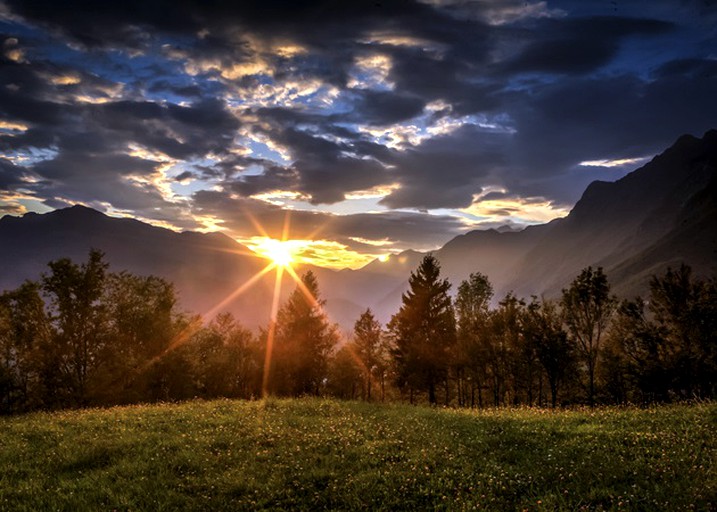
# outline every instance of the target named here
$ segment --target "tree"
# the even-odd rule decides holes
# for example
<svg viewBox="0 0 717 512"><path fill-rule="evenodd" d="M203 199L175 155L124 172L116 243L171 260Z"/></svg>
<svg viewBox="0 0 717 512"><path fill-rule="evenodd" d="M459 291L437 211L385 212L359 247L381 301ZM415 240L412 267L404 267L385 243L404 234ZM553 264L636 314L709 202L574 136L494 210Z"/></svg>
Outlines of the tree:
<svg viewBox="0 0 717 512"><path fill-rule="evenodd" d="M573 366L573 349L563 328L559 311L555 303L543 300L539 302L534 299L527 307L524 328L524 335L534 348L538 360L547 378L551 395L551 407L556 408L559 390L563 383L571 373Z"/></svg>
<svg viewBox="0 0 717 512"><path fill-rule="evenodd" d="M319 299L318 282L313 272L309 271L301 277L301 282L278 312L276 324L276 349L273 355L274 370L273 387L277 393L295 396L306 395L319 395L322 382L326 377L329 356L338 340L337 328L329 322L323 310L324 301Z"/></svg>
<svg viewBox="0 0 717 512"><path fill-rule="evenodd" d="M373 374L382 368L383 357L382 350L382 331L381 324L377 321L369 307L359 318L354 325L354 341L353 345L356 355L361 363L362 371L366 383L365 394L367 400L371 401L372 379Z"/></svg>
<svg viewBox="0 0 717 512"><path fill-rule="evenodd" d="M135 401L143 397L144 390L139 388L138 376L147 369L147 362L162 355L172 344L179 332L178 320L181 315L176 310L177 300L173 285L165 280L155 276L138 276L125 272L108 274L102 298L107 316L107 342L101 355L104 403Z"/></svg>
<svg viewBox="0 0 717 512"><path fill-rule="evenodd" d="M107 263L103 262L103 252L92 249L87 262L79 265L66 258L49 262L50 273L42 275L42 288L49 301L51 318L56 327L56 331L53 342L55 353L71 402L76 405L86 405L88 396L88 386L99 363L99 355L106 342L106 310L102 300L106 278Z"/></svg>
<svg viewBox="0 0 717 512"><path fill-rule="evenodd" d="M328 387L331 395L339 398L352 400L357 398L360 394L360 389L365 378L364 370L358 362L356 354L357 350L355 344L351 343L342 347L338 351L330 360L328 375Z"/></svg>
<svg viewBox="0 0 717 512"><path fill-rule="evenodd" d="M206 326L197 331L188 342L189 361L192 366L192 377L195 388L200 395L207 398L222 397L235 397L248 398L259 392L258 386L260 382L258 353L255 349L252 334L237 322L230 313L221 313Z"/></svg>
<svg viewBox="0 0 717 512"><path fill-rule="evenodd" d="M519 380L524 377L520 372L527 370L522 364L526 358L534 356L526 350L522 330L522 318L526 303L511 292L499 303L499 307L491 313L485 342L488 361L489 374L493 389L494 405L499 405L509 398L515 404L519 403Z"/></svg>
<svg viewBox="0 0 717 512"><path fill-rule="evenodd" d="M53 332L40 292L40 287L36 282L28 281L15 290L6 292L0 295L0 393L0 410L11 412L21 411L35 408L44 404L46 393L56 383L51 379L52 371L49 347Z"/></svg>
<svg viewBox="0 0 717 512"><path fill-rule="evenodd" d="M650 282L650 309L658 326L664 331L665 341L672 357L671 363L673 370L675 391L684 398L691 398L695 396L713 396L715 392L714 386L717 379L717 282L713 279L705 281L693 278L691 268L683 264L676 270L668 268L663 276L653 276Z"/></svg>
<svg viewBox="0 0 717 512"><path fill-rule="evenodd" d="M610 295L610 287L606 276L600 267L595 270L588 266L577 276L568 289L564 289L562 295L562 306L565 322L569 333L586 367L588 378L588 400L590 405L594 405L595 397L595 373L602 340L616 304L615 298Z"/></svg>
<svg viewBox="0 0 717 512"><path fill-rule="evenodd" d="M467 401L463 388L464 379L470 383L470 405L473 406L475 401L475 388L479 393L479 402L482 406L482 389L486 376L486 345L487 329L490 316L489 305L493 295L493 289L487 277L480 273L472 273L467 280L463 281L459 286L455 305L457 321L456 371L458 379L458 393L459 405L464 405Z"/></svg>
<svg viewBox="0 0 717 512"><path fill-rule="evenodd" d="M635 300L621 302L617 308L615 316L612 322L607 345L602 358L606 384L614 399L619 402L629 399L636 399L643 402L661 401L667 399L672 379L670 364L672 357L669 353L669 348L665 342L665 331L648 317L646 303L638 296ZM633 396L633 392L637 392L640 396Z"/></svg>
<svg viewBox="0 0 717 512"><path fill-rule="evenodd" d="M456 340L456 330L454 312L450 295L448 293L451 286L448 280L439 280L440 268L438 261L431 255L426 255L416 271L411 273L409 280L409 289L402 297L402 305L398 313L393 316L388 327L394 342L393 353L400 387L408 386L411 392L415 389L427 390L430 404L436 404L436 386L446 378L450 351Z"/></svg>

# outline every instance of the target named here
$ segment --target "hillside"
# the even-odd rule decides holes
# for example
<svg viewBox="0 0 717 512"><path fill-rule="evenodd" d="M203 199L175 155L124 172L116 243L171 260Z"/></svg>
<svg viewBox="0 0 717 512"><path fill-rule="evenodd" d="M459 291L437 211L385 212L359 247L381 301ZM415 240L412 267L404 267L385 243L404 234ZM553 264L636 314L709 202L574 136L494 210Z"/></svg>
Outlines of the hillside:
<svg viewBox="0 0 717 512"><path fill-rule="evenodd" d="M104 251L112 271L126 270L141 275L158 275L174 283L179 293L182 307L194 312L203 313L265 266L266 262L227 236L218 233L204 234L190 232L178 233L130 219L111 218L90 208L76 206L42 215L30 213L20 218L5 215L0 221L0 266L0 289L14 288L26 279L35 279L46 270L48 261L64 257L80 262L85 261L90 247ZM268 317L259 305L270 299L271 283L258 283L249 296L241 296L227 306L233 311L244 311L244 319Z"/></svg>
<svg viewBox="0 0 717 512"><path fill-rule="evenodd" d="M716 436L717 405L712 404L667 406L644 409L617 408L565 411L530 409L474 411L305 399L295 400L194 402L26 415L0 419L0 468L0 508L7 510L463 510L712 510L717 500Z"/></svg>
<svg viewBox="0 0 717 512"><path fill-rule="evenodd" d="M701 139L688 135L680 137L674 145L640 168L613 183L597 181L590 185L568 216L542 225L531 226L521 231L503 230L473 231L455 238L433 253L441 262L444 275L456 286L473 272L478 271L487 275L494 286L496 301L512 290L519 296L541 295L556 296L585 266L604 266L615 292L624 297L645 294L650 275L662 273L669 266L677 266L683 262L692 266L698 275L708 276L717 273L717 189L717 130L711 130ZM371 304L385 319L400 306L401 295L407 288L408 269L402 268L404 280L387 295L382 295ZM360 270L380 271L382 263L374 262ZM396 276L397 264L387 265L386 276ZM413 254L412 264L421 258Z"/></svg>
<svg viewBox="0 0 717 512"><path fill-rule="evenodd" d="M617 289L628 295L645 291L647 276L682 261L694 266L699 273L714 272L717 268L714 231L717 226L717 215L706 205L696 210L692 202L706 191L717 175L717 130L710 130L701 140L685 134L674 145L642 167L613 183L593 181L567 217L555 223L543 238L514 265L513 278L504 285L504 289L514 289L520 296L535 293L556 294L586 265L603 266ZM682 236L679 243L674 242L681 232L692 229L691 236ZM624 271L630 260L637 264L629 273Z"/></svg>

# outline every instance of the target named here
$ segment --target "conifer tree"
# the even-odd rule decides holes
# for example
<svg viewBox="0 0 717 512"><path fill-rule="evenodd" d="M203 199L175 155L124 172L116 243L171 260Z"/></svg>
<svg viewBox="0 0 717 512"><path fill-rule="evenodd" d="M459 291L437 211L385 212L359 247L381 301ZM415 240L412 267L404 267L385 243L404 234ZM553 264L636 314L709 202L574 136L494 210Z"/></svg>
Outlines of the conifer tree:
<svg viewBox="0 0 717 512"><path fill-rule="evenodd" d="M427 391L430 404L436 404L436 386L445 380L451 351L456 341L456 329L453 305L449 294L450 284L447 280L440 280L440 265L432 255L427 255L422 261L416 271L411 273L409 280L409 290L403 294L401 307L398 313L393 316L388 327L394 342L393 352L399 386L408 386L411 391L415 389Z"/></svg>
<svg viewBox="0 0 717 512"><path fill-rule="evenodd" d="M326 377L329 356L338 340L338 334L335 326L330 324L323 310L324 301L320 299L317 277L309 271L301 277L302 285L298 285L278 312L276 328L275 375L273 387L278 393L295 396L308 395L319 395L322 382Z"/></svg>

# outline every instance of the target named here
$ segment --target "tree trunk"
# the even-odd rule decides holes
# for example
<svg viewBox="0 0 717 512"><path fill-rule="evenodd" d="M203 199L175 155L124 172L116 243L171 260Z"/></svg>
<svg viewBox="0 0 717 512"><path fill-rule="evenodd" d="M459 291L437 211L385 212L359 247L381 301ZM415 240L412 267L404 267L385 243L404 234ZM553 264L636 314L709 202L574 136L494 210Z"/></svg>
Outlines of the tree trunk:
<svg viewBox="0 0 717 512"><path fill-rule="evenodd" d="M432 380L429 383L429 401L430 405L435 405L436 403L436 395L435 384Z"/></svg>

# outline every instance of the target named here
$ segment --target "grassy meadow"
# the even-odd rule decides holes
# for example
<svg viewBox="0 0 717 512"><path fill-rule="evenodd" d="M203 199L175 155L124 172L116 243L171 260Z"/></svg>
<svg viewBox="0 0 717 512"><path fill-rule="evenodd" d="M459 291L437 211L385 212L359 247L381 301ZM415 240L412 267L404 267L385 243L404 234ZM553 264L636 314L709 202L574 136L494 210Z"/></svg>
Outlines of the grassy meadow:
<svg viewBox="0 0 717 512"><path fill-rule="evenodd" d="M291 400L194 402L46 413L0 418L0 510L245 510L272 509L301 510L341 509L426 510L715 510L717 501L717 403L646 408L605 408L555 412L537 409L470 411L312 399Z"/></svg>

